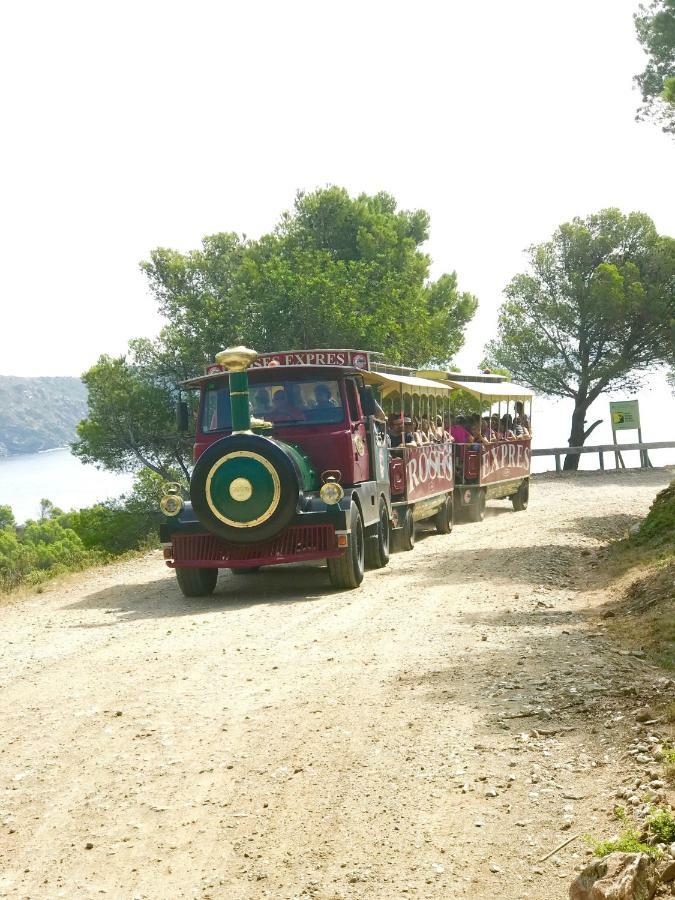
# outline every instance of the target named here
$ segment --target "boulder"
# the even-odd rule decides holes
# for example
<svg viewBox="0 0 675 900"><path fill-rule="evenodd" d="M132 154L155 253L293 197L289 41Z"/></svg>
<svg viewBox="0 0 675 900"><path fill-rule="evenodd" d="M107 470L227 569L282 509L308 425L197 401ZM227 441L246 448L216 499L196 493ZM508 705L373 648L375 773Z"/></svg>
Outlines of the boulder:
<svg viewBox="0 0 675 900"><path fill-rule="evenodd" d="M571 900L651 900L654 896L658 883L658 876L655 865L646 854L614 852L592 863L584 869L571 885L569 895Z"/></svg>

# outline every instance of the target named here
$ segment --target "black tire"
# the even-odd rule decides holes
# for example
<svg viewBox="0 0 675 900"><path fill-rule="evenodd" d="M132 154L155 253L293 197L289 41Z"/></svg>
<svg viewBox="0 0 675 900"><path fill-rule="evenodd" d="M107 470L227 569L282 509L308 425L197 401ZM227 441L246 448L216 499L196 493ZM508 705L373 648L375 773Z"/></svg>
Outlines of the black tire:
<svg viewBox="0 0 675 900"><path fill-rule="evenodd" d="M223 438L207 448L196 463L191 477L190 492L193 510L200 522L211 532L232 543L247 543L270 540L283 530L290 523L296 512L300 490L301 478L295 463L284 447L283 443L262 436L249 434L238 434ZM230 454L241 455L253 455L258 459L254 464L264 475L264 466L262 460L273 469L278 479L278 498L273 512L261 523L239 527L223 521L213 512L207 498L207 484L219 461ZM241 512L247 507L242 503Z"/></svg>
<svg viewBox="0 0 675 900"><path fill-rule="evenodd" d="M521 484L517 493L511 496L513 507L515 511L524 511L527 509L529 500L529 479L525 479Z"/></svg>
<svg viewBox="0 0 675 900"><path fill-rule="evenodd" d="M363 580L365 565L365 539L363 523L361 514L356 503L352 502L350 509L350 524L351 528L349 546L344 554L339 557L327 558L328 570L331 583L334 587L352 589L357 588Z"/></svg>
<svg viewBox="0 0 675 900"><path fill-rule="evenodd" d="M441 508L439 509L434 518L436 529L439 534L449 534L452 530L454 522L454 509L453 494L448 494Z"/></svg>
<svg viewBox="0 0 675 900"><path fill-rule="evenodd" d="M218 577L218 568L213 568L176 567L175 570L178 584L184 596L189 597L202 597L211 595L215 588Z"/></svg>
<svg viewBox="0 0 675 900"><path fill-rule="evenodd" d="M365 562L367 568L372 569L377 569L385 567L388 564L390 556L390 540L391 534L389 518L386 502L382 499L380 500L379 519L375 537L366 537Z"/></svg>
<svg viewBox="0 0 675 900"><path fill-rule="evenodd" d="M485 488L480 488L475 491L474 490L471 504L466 507L467 517L469 521L476 522L482 522L485 516L486 502L486 492Z"/></svg>
<svg viewBox="0 0 675 900"><path fill-rule="evenodd" d="M259 572L261 567L256 567L234 568L231 571L233 575L246 575L253 574Z"/></svg>
<svg viewBox="0 0 675 900"><path fill-rule="evenodd" d="M394 544L396 550L405 551L410 551L414 549L415 543L415 523L413 517L413 513L411 508L407 507L404 514L404 518L402 527L394 531Z"/></svg>

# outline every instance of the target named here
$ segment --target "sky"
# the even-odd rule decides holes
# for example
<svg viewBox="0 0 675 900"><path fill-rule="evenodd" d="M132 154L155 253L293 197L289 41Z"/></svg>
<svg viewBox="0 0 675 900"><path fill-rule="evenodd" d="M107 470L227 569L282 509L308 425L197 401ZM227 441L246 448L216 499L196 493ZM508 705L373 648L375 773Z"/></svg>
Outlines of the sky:
<svg viewBox="0 0 675 900"><path fill-rule="evenodd" d="M131 336L154 335L162 324L138 264L156 245L191 250L208 233L234 230L254 237L272 228L297 191L337 183L353 193L386 190L405 208L425 208L431 215L432 276L455 269L461 289L475 293L481 302L459 360L465 368L478 364L485 341L494 334L504 285L526 266L525 248L548 238L560 222L610 206L649 213L660 232L675 235L675 183L672 178L675 144L654 125L633 121L639 98L631 80L645 62L633 31L633 0L484 0L480 3L455 0L344 0L340 3L185 0L88 2L3 3L0 13L0 174L1 334L0 375L78 375L104 353L121 354Z"/></svg>

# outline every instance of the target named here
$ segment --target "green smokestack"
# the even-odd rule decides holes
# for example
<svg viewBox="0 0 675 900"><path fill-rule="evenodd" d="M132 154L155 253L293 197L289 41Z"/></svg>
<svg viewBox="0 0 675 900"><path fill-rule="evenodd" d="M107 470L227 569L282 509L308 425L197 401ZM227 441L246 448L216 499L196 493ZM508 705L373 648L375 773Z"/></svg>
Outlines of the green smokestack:
<svg viewBox="0 0 675 900"><path fill-rule="evenodd" d="M251 424L247 369L257 357L257 352L242 346L229 348L218 353L215 358L216 362L226 368L229 374L230 399L231 405L232 433L251 432Z"/></svg>

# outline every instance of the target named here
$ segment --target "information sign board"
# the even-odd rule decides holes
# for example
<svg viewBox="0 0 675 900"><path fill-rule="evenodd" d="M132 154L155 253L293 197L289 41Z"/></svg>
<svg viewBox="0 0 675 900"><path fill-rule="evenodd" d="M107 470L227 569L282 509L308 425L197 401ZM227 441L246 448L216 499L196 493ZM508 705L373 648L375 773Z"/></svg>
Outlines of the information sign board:
<svg viewBox="0 0 675 900"><path fill-rule="evenodd" d="M628 401L610 401L610 411L611 423L613 431L640 429L639 405L638 400L632 400Z"/></svg>

